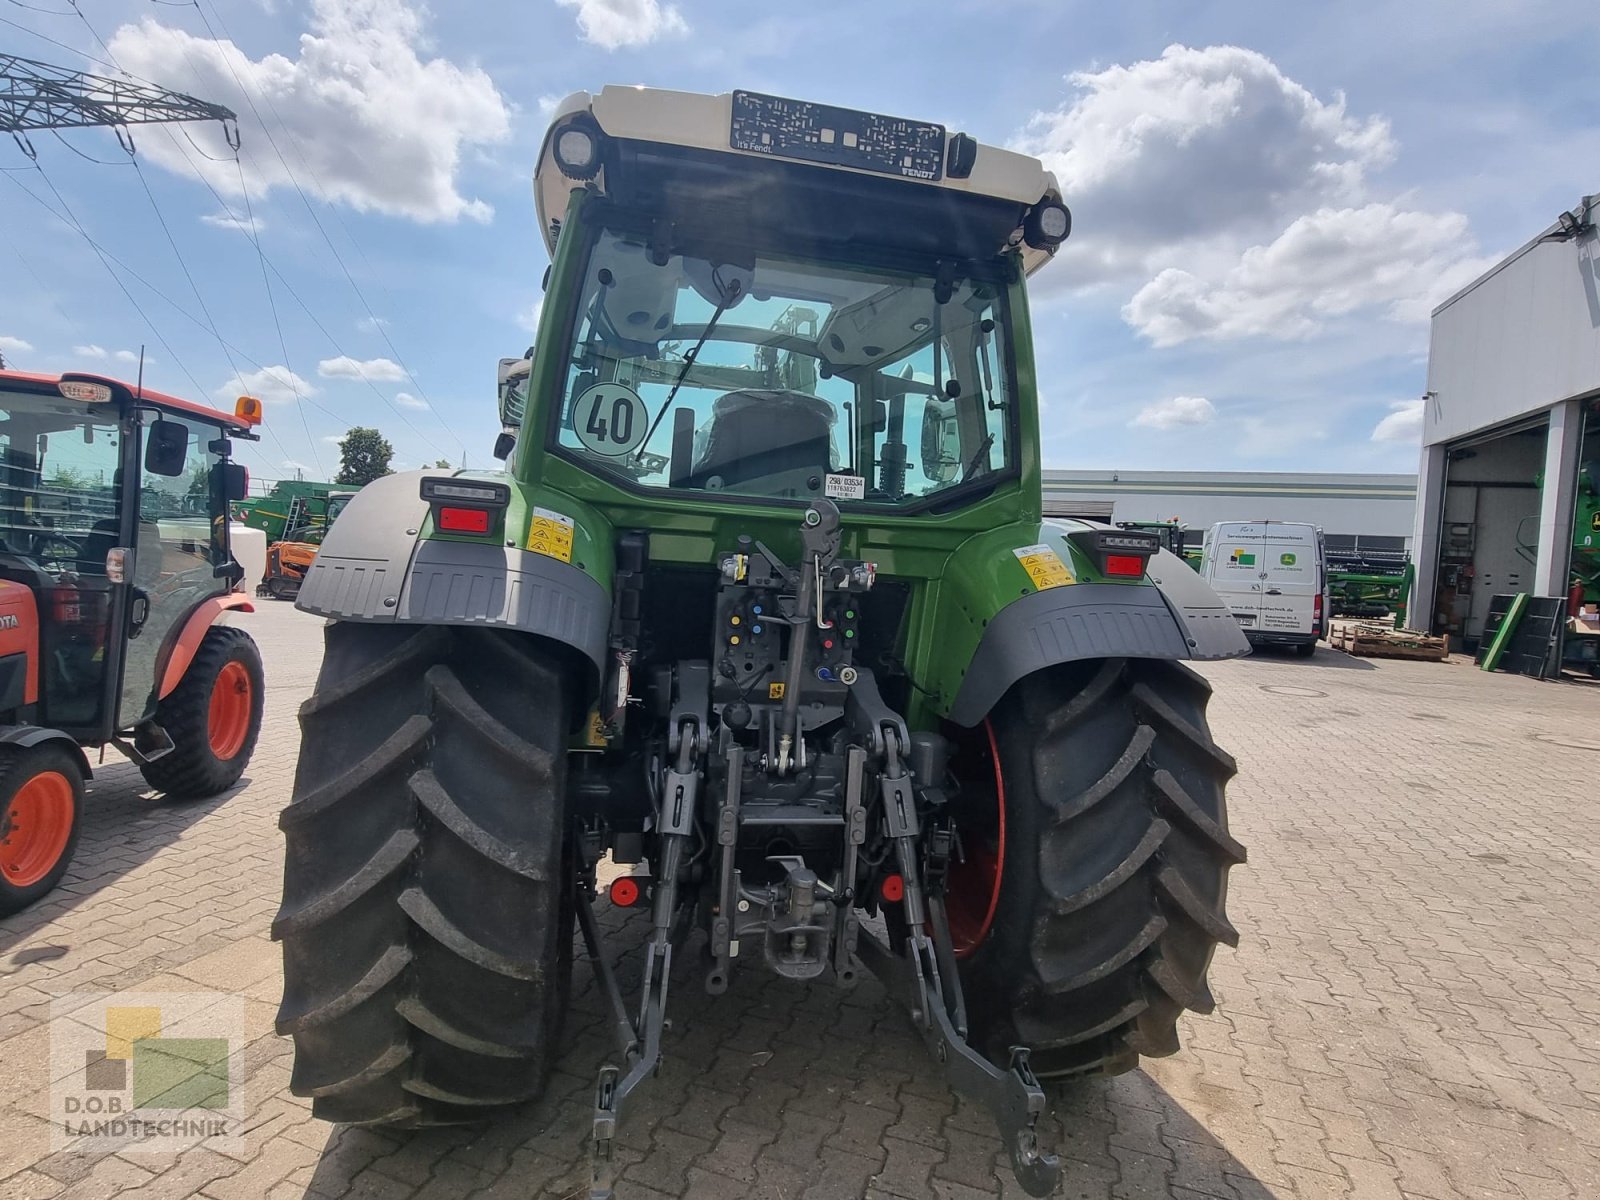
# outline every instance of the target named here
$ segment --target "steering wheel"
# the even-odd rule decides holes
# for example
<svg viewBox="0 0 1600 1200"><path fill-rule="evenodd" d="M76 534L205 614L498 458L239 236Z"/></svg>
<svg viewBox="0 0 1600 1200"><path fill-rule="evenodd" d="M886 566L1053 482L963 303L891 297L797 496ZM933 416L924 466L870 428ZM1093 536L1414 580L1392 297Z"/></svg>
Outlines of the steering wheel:
<svg viewBox="0 0 1600 1200"><path fill-rule="evenodd" d="M33 537L32 557L48 568L58 571L76 570L80 549L79 543L75 540L54 532L40 532Z"/></svg>

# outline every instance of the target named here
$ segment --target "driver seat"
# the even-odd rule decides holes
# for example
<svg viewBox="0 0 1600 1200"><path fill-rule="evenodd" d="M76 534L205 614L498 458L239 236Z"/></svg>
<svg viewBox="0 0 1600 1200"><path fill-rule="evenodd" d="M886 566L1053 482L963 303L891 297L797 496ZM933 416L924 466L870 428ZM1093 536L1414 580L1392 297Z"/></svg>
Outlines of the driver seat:
<svg viewBox="0 0 1600 1200"><path fill-rule="evenodd" d="M724 487L735 487L755 480L791 472L826 473L832 469L833 406L825 400L809 394L786 391L743 390L719 396L713 407L708 435L695 463L694 476L700 487L712 476L720 476Z"/></svg>

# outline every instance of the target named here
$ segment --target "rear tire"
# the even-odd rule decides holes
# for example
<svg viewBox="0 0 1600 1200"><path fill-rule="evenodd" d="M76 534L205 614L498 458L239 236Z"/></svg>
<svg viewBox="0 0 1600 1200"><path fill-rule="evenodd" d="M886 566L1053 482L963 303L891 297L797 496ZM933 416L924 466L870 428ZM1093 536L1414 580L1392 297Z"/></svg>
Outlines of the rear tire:
<svg viewBox="0 0 1600 1200"><path fill-rule="evenodd" d="M1303 643L1295 645L1295 652L1299 657L1306 658L1312 657L1315 653L1317 647L1315 642Z"/></svg>
<svg viewBox="0 0 1600 1200"><path fill-rule="evenodd" d="M1227 832L1223 785L1235 772L1234 760L1212 742L1204 715L1210 685L1180 664L1150 660L1103 660L1053 667L1020 681L990 717L1004 795L1004 845L998 897L986 935L959 963L974 1041L994 1061L1003 1063L1012 1044L1033 1047L1032 1067L1041 1078L1118 1073L1134 1068L1140 1055L1165 1056L1178 1050L1176 1019L1186 1007L1207 1014L1215 1007L1205 976L1216 942L1238 943L1224 910L1227 870L1245 859L1245 851ZM957 756L965 807L996 793L994 764L985 738L979 750ZM983 820L961 822L969 861L983 836Z"/></svg>
<svg viewBox="0 0 1600 1200"><path fill-rule="evenodd" d="M294 1039L293 1093L313 1098L313 1115L330 1121L406 1126L475 1122L542 1093L565 1011L571 968L573 908L570 865L563 853L568 680L559 660L531 638L488 630L338 623L327 627L325 658L315 692L299 712L304 737L291 802L279 820L287 841L284 900L272 932L283 943L285 988L276 1028Z"/></svg>
<svg viewBox="0 0 1600 1200"><path fill-rule="evenodd" d="M259 737L264 701L264 672L259 650L248 633L233 626L210 627L180 683L158 706L155 719L172 740L175 749L139 768L148 785L178 800L214 796L235 785L247 767Z"/></svg>
<svg viewBox="0 0 1600 1200"><path fill-rule="evenodd" d="M0 747L0 916L15 913L38 901L58 884L70 865L80 830L84 788L82 768L73 754L61 746L48 744L31 748Z"/></svg>

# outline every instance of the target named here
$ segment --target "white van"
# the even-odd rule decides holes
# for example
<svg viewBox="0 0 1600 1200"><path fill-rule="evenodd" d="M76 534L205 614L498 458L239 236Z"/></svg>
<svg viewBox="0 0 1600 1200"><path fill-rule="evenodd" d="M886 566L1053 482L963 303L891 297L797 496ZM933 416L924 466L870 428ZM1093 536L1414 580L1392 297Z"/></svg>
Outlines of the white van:
<svg viewBox="0 0 1600 1200"><path fill-rule="evenodd" d="M1205 535L1200 572L1237 619L1251 646L1266 644L1293 646L1302 657L1313 654L1316 642L1326 634L1326 567L1322 531L1311 524L1259 521L1255 522L1223 522L1212 526Z"/></svg>

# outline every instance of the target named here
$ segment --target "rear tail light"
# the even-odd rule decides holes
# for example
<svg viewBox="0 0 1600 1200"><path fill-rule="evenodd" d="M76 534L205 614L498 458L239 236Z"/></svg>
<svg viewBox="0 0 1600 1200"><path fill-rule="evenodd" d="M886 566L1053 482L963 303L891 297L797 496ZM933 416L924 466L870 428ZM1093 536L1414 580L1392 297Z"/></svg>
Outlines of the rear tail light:
<svg viewBox="0 0 1600 1200"><path fill-rule="evenodd" d="M1101 574L1110 578L1134 579L1143 577L1148 560L1161 548L1161 539L1156 533L1146 531L1113 529L1091 529L1072 532L1068 538L1092 560Z"/></svg>
<svg viewBox="0 0 1600 1200"><path fill-rule="evenodd" d="M420 484L420 497L430 503L435 527L440 532L482 535L490 533L497 514L509 506L510 486L504 482L452 477L424 477Z"/></svg>
<svg viewBox="0 0 1600 1200"><path fill-rule="evenodd" d="M635 877L623 876L612 881L608 890L609 898L614 905L625 908L633 907L639 903L644 893Z"/></svg>
<svg viewBox="0 0 1600 1200"><path fill-rule="evenodd" d="M1144 573L1146 559L1138 555L1112 554L1105 557L1105 574L1118 577L1141 577Z"/></svg>
<svg viewBox="0 0 1600 1200"><path fill-rule="evenodd" d="M441 506L437 511L437 527L442 531L450 532L482 534L488 532L490 527L490 514L487 510L446 506Z"/></svg>

